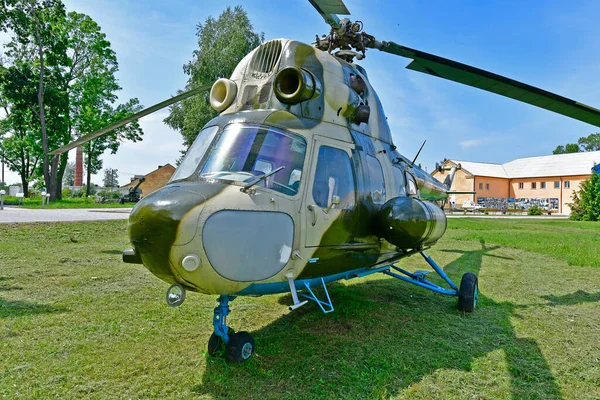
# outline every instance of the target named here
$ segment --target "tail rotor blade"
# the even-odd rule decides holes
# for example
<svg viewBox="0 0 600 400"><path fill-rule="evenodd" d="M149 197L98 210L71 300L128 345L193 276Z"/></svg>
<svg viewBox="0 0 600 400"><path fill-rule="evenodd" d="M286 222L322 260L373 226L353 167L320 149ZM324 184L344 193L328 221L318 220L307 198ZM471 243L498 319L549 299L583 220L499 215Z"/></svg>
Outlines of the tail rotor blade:
<svg viewBox="0 0 600 400"><path fill-rule="evenodd" d="M133 114L99 130L81 137L74 141L54 151L50 152L51 155L58 155L68 151L92 140L140 118L157 111L163 108L180 101L208 90L212 87L212 83L208 85L204 85L192 90L185 92L147 108L137 113Z"/></svg>
<svg viewBox="0 0 600 400"><path fill-rule="evenodd" d="M600 110L567 98L521 82L487 71L428 53L413 49L391 42L380 42L376 41L371 46L388 53L408 58L413 60L406 68L453 81L494 93L526 103L600 127Z"/></svg>

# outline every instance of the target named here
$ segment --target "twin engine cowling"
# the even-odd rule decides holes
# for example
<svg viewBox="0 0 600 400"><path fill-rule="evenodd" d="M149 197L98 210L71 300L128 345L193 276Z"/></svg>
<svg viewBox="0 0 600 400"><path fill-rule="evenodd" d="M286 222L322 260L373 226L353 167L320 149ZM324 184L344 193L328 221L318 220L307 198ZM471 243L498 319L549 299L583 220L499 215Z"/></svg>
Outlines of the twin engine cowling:
<svg viewBox="0 0 600 400"><path fill-rule="evenodd" d="M447 225L446 217L444 212L439 206L434 203L411 197L396 197L386 202L380 211L379 216L379 234L389 242L403 249L411 249L434 244L442 237L445 232Z"/></svg>

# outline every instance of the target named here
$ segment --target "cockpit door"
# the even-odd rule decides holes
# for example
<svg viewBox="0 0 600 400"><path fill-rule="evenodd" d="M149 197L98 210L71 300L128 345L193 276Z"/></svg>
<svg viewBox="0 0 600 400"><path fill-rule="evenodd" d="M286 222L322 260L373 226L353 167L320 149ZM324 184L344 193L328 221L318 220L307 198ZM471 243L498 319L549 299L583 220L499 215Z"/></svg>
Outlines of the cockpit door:
<svg viewBox="0 0 600 400"><path fill-rule="evenodd" d="M305 191L306 201L302 211L305 228L305 247L338 246L345 244L351 238L357 211L357 199L355 175L351 158L354 145L347 143L324 138L316 138L314 142L311 158L311 167L307 190Z"/></svg>

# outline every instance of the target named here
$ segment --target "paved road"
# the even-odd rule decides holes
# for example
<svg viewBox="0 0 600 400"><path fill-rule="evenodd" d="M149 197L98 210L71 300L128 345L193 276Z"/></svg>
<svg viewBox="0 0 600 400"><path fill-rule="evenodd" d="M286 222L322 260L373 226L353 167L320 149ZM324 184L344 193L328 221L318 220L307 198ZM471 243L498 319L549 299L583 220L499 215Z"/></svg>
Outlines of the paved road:
<svg viewBox="0 0 600 400"><path fill-rule="evenodd" d="M100 220L105 220L128 219L131 208L105 208L83 209L27 209L15 207L4 207L4 210L0 210L0 223L20 223L43 222L87 221Z"/></svg>

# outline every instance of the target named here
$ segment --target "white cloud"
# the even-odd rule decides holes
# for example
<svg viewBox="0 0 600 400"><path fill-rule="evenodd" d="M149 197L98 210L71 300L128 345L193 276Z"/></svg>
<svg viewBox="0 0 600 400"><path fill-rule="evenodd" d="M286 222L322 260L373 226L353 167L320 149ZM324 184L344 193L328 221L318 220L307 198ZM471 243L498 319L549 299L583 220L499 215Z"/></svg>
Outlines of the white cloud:
<svg viewBox="0 0 600 400"><path fill-rule="evenodd" d="M460 141L459 144L461 148L466 149L483 145L491 143L496 141L498 141L492 138L478 138L476 139L471 139Z"/></svg>

